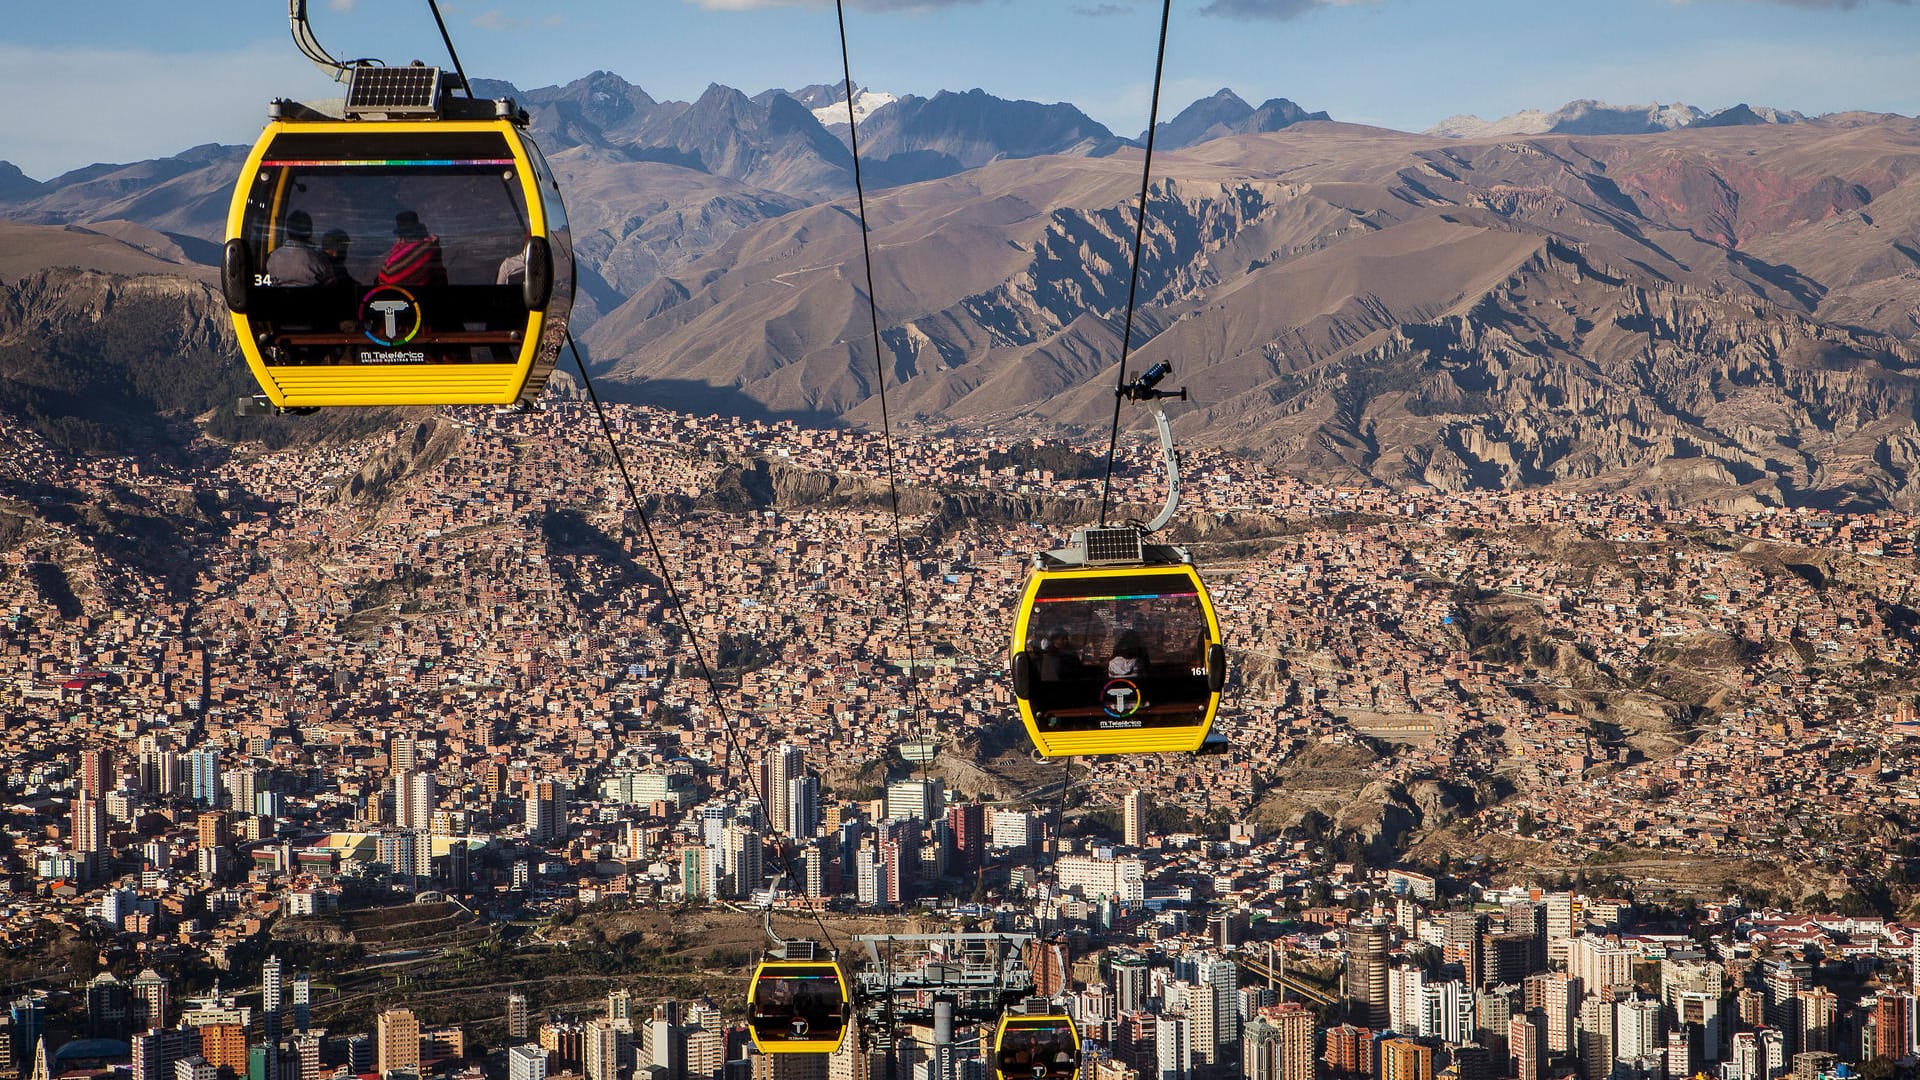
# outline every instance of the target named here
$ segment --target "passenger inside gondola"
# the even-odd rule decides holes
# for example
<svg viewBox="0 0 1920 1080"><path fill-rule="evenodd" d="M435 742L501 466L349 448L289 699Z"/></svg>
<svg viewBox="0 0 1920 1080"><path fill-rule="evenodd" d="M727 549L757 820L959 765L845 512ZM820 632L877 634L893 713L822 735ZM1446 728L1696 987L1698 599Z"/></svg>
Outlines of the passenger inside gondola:
<svg viewBox="0 0 1920 1080"><path fill-rule="evenodd" d="M283 240L266 259L266 271L274 285L286 287L308 287L327 285L334 276L332 265L313 240L313 224L310 214L301 210L295 210L287 215L283 228Z"/></svg>
<svg viewBox="0 0 1920 1080"><path fill-rule="evenodd" d="M1055 630L1040 641L1037 669L1041 681L1056 683L1064 679L1078 677L1082 666L1079 656L1074 652L1070 635L1063 631Z"/></svg>
<svg viewBox="0 0 1920 1080"><path fill-rule="evenodd" d="M347 266L347 262L351 247L351 239L344 230L336 228L328 230L321 240L320 249L329 266L327 283L351 292L358 287Z"/></svg>

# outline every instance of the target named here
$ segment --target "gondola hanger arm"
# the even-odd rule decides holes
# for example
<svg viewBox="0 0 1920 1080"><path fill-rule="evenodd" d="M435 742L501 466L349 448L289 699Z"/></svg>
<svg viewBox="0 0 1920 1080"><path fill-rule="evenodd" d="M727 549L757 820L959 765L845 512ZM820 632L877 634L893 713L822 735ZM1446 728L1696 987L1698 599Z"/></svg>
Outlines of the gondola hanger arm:
<svg viewBox="0 0 1920 1080"><path fill-rule="evenodd" d="M1158 532L1171 522L1177 512L1180 492L1180 473L1178 456L1169 422L1160 402L1167 398L1187 399L1188 393L1184 386L1176 391L1158 389L1158 384L1173 372L1170 363L1162 361L1116 391L1121 398L1147 404L1154 416L1161 449L1161 461L1167 472L1168 484L1166 499L1160 512L1141 528L1146 535Z"/></svg>
<svg viewBox="0 0 1920 1080"><path fill-rule="evenodd" d="M302 54L332 80L343 83L347 81L352 67L369 61L362 60L351 63L344 63L336 59L321 46L313 32L308 19L307 0L289 0L289 17L290 29L296 46Z"/></svg>

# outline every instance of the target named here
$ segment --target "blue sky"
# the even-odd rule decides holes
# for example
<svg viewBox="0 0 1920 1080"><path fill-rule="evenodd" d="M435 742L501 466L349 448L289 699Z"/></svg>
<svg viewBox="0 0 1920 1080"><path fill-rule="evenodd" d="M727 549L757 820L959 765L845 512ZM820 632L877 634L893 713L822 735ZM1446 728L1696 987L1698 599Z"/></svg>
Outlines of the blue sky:
<svg viewBox="0 0 1920 1080"><path fill-rule="evenodd" d="M1225 85L1253 103L1278 95L1347 120L1418 131L1456 112L1490 117L1588 96L1621 104L1684 101L1710 110L1743 101L1817 113L1854 108L1920 114L1920 9L1906 0L1175 0L1161 118ZM89 0L36 6L33 19L11 19L0 42L0 93L15 106L0 113L0 156L39 180L91 163L161 157L204 142L250 143L272 96L321 97L337 91L292 50L281 0ZM565 82L598 68L616 72L660 99L688 99L716 81L750 92L839 79L839 54L832 0L447 0L441 4L468 71L530 88ZM855 79L878 90L922 94L979 87L999 96L1072 102L1123 136L1145 127L1160 4L1151 0L849 0L848 24ZM335 55L441 61L441 44L424 0L312 0L313 26Z"/></svg>

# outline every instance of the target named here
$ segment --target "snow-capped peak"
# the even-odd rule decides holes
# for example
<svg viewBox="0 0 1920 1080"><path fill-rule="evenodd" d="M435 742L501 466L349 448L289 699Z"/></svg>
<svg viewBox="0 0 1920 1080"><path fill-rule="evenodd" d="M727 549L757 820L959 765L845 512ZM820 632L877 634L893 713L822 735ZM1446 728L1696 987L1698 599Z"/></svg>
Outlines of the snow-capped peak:
<svg viewBox="0 0 1920 1080"><path fill-rule="evenodd" d="M863 122L875 111L898 100L894 95L862 88L856 92L853 102L853 109L856 123ZM843 98L829 104L812 110L813 115L824 127L847 122L846 102Z"/></svg>

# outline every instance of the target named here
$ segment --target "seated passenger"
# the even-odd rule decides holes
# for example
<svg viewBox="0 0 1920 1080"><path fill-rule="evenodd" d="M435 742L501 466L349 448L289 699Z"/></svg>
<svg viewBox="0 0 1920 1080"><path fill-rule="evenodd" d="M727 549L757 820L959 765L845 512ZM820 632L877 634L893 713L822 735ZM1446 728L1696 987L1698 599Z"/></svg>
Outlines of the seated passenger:
<svg viewBox="0 0 1920 1080"><path fill-rule="evenodd" d="M305 210L295 210L287 215L283 228L283 241L267 257L265 268L273 286L304 287L326 285L332 277L332 268L325 255L313 242L311 217Z"/></svg>
<svg viewBox="0 0 1920 1080"><path fill-rule="evenodd" d="M1042 682L1055 682L1075 675L1080 665L1078 657L1072 652L1070 637L1064 631L1054 631L1041 640L1038 673Z"/></svg>
<svg viewBox="0 0 1920 1080"><path fill-rule="evenodd" d="M396 215L395 242L384 258L378 277L379 284L407 287L447 285L448 277L439 238L428 231L415 211L405 209Z"/></svg>
<svg viewBox="0 0 1920 1080"><path fill-rule="evenodd" d="M339 286L349 290L357 290L357 285L347 268L347 260L351 242L349 235L342 229L329 229L321 239L320 249L329 266L329 277L322 284Z"/></svg>
<svg viewBox="0 0 1920 1080"><path fill-rule="evenodd" d="M1137 633L1129 632L1122 636L1108 665L1108 676L1114 678L1135 676L1144 673L1146 662L1144 645Z"/></svg>
<svg viewBox="0 0 1920 1080"><path fill-rule="evenodd" d="M521 247L502 261L497 268L495 285L517 285L522 283L526 276L529 241L524 241Z"/></svg>

